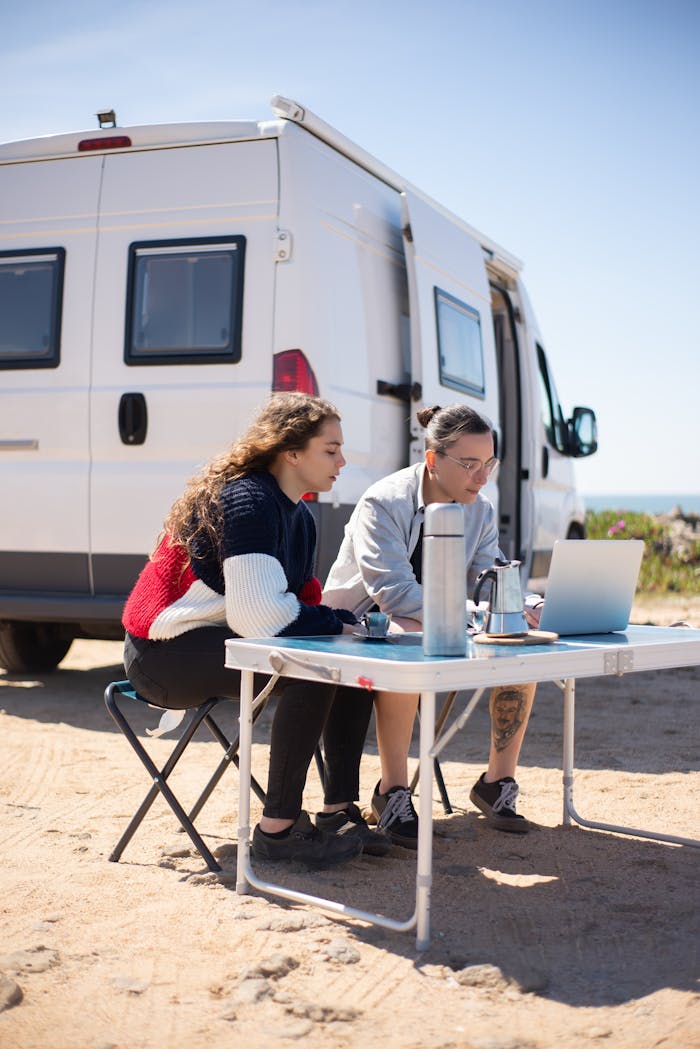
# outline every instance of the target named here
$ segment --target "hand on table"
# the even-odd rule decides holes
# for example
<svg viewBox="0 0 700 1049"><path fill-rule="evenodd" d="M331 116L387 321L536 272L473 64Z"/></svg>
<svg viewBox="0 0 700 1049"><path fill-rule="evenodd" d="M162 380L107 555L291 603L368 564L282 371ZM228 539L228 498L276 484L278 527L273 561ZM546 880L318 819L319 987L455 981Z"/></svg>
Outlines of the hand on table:
<svg viewBox="0 0 700 1049"><path fill-rule="evenodd" d="M538 628L544 603L543 601L542 603L534 607L526 606L524 610L527 622L530 627L536 629Z"/></svg>

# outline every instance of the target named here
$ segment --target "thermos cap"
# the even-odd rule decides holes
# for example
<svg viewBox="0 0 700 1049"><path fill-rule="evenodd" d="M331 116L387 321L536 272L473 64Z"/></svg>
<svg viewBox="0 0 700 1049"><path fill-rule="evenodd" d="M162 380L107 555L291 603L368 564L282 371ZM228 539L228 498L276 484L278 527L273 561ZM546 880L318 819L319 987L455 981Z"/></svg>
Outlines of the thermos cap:
<svg viewBox="0 0 700 1049"><path fill-rule="evenodd" d="M438 503L426 506L423 531L424 537L431 536L464 536L464 517L462 504Z"/></svg>

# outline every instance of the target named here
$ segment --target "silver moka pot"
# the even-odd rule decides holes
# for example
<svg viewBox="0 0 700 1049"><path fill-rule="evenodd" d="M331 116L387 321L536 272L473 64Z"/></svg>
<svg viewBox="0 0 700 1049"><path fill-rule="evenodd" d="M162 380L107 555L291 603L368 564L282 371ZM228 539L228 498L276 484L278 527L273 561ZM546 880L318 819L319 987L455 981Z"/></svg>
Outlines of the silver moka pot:
<svg viewBox="0 0 700 1049"><path fill-rule="evenodd" d="M491 589L489 603L489 611L484 630L487 634L498 636L520 636L527 633L529 628L524 612L524 604L520 576L520 560L508 561L497 559L493 566L481 572L476 579L473 598L475 604L479 604L479 596L483 585L487 579L491 581Z"/></svg>

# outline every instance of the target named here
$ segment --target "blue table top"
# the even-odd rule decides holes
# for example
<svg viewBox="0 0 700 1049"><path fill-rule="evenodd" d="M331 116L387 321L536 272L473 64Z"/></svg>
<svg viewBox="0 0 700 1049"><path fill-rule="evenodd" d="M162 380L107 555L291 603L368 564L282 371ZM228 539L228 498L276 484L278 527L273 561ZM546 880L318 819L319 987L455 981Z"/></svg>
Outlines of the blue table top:
<svg viewBox="0 0 700 1049"><path fill-rule="evenodd" d="M545 645L478 644L468 637L464 658L471 660L509 658L526 654L582 651L594 649L616 649L632 645L636 647L674 643L700 643L700 630L646 626L629 626L626 631L598 635L570 636ZM271 648L358 657L386 662L432 663L463 658L454 656L427 656L422 652L422 634L392 635L385 640L364 639L351 635L343 635L240 639L241 644ZM232 644L240 643L237 638Z"/></svg>
<svg viewBox="0 0 700 1049"><path fill-rule="evenodd" d="M395 635L385 641L371 641L348 634L319 637L232 639L226 642L225 664L229 668L271 673L271 667L278 667L274 652L282 657L282 673L287 676L315 679L331 679L340 683L393 691L443 691L487 685L595 676L700 664L700 629L630 626L625 632L562 638L551 644L510 645L477 643L466 638L464 656L424 656L421 634Z"/></svg>

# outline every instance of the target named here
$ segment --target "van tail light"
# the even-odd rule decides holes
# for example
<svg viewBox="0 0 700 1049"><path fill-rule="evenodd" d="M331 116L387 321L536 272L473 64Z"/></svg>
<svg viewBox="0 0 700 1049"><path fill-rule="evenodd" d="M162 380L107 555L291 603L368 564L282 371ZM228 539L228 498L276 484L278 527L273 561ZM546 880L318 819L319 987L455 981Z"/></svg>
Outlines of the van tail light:
<svg viewBox="0 0 700 1049"><path fill-rule="evenodd" d="M117 136L112 136L81 140L78 144L78 151L92 151L127 148L133 144L131 140L128 136L121 135Z"/></svg>
<svg viewBox="0 0 700 1049"><path fill-rule="evenodd" d="M272 388L273 392L301 392L318 397L319 391L317 379L305 355L301 350L295 349L278 352L273 357L273 379Z"/></svg>
<svg viewBox="0 0 700 1049"><path fill-rule="evenodd" d="M272 386L273 392L301 392L318 397L319 391L317 379L306 357L301 350L295 349L279 352L273 356L273 381ZM317 493L307 493L301 498L308 502L315 502L319 499Z"/></svg>

